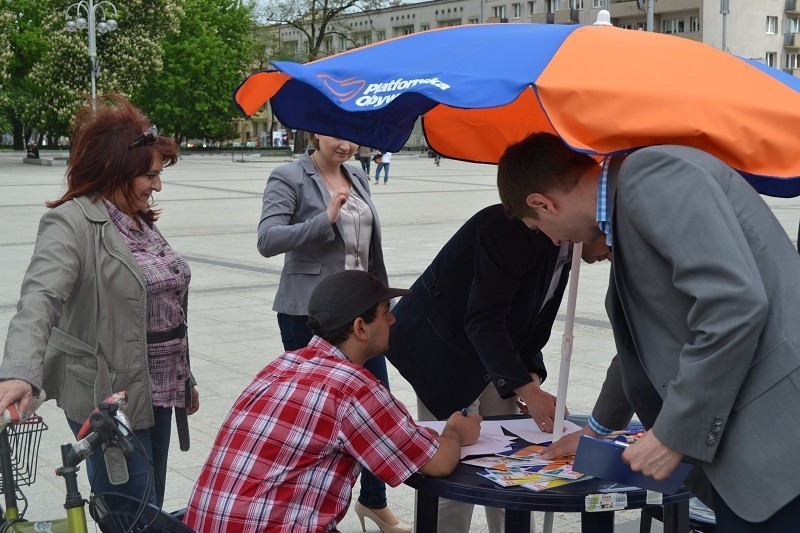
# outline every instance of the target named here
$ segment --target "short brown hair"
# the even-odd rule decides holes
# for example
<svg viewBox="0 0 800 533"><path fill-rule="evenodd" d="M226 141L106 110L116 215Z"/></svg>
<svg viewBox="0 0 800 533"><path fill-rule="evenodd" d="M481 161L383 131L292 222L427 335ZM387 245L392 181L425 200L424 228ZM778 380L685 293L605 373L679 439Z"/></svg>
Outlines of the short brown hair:
<svg viewBox="0 0 800 533"><path fill-rule="evenodd" d="M165 167L175 164L178 158L178 147L171 138L160 136L155 144L129 148L130 144L153 124L146 116L121 95L105 94L97 97L95 110L90 102L77 112L73 120L70 143L70 157L66 171L67 191L61 198L47 203L48 207L53 208L77 197L87 195L97 195L97 199L112 199L117 191L121 191L129 206L134 206L132 184L133 179L149 172L156 155L160 155ZM150 224L158 218L159 210L150 210L143 213L127 213L132 217L138 216Z"/></svg>
<svg viewBox="0 0 800 533"><path fill-rule="evenodd" d="M574 151L558 136L543 132L536 132L517 142L509 145L499 160L497 183L501 202L508 213L519 218L525 216L538 219L537 212L526 203L528 196L534 193L544 193L556 190L571 190L585 172L598 164L591 156Z"/></svg>

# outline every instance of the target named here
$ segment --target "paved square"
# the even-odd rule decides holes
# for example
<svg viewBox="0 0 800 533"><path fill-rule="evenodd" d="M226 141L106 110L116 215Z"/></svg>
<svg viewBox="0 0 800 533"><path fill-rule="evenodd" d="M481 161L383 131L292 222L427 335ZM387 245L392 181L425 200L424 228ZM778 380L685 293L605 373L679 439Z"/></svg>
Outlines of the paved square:
<svg viewBox="0 0 800 533"><path fill-rule="evenodd" d="M256 232L265 180L273 168L285 162L286 158L262 158L247 162L233 162L230 157L188 155L163 173L163 191L155 196L163 212L158 226L172 246L187 258L192 268L189 320L191 358L201 397L201 410L190 418L192 449L187 454L179 451L175 437L170 457L165 510L184 507L218 429L231 404L256 372L282 352L275 314L271 308L284 258L262 258L256 249ZM389 184L370 185L383 229L384 252L391 285L409 287L452 234L470 216L483 207L498 202L494 167L446 160L437 168L430 158L398 154L392 160ZM21 164L22 153L0 153L0 337L3 341L19 295L20 284L32 252L45 200L57 198L62 190L64 168ZM609 269L607 264L582 266L567 406L574 412L590 412L615 348L603 305ZM40 411L51 428L42 439L37 482L24 490L30 502L29 520L63 517L64 485L52 472L60 460L58 445L72 439L61 411L50 401ZM545 353L550 375L543 388L555 394L566 298ZM766 199L794 243L800 214L800 199ZM413 522L413 490L403 486L388 491L389 505L404 521ZM391 389L415 413L415 395L406 381L390 366ZM617 513L618 531L638 531L638 511ZM556 515L555 531L580 531L579 516ZM351 533L362 530L352 507L339 529ZM472 532L487 531L483 511L475 510ZM368 520L368 532L379 530ZM88 496L88 484L83 482L84 497ZM541 529L541 513L535 513Z"/></svg>

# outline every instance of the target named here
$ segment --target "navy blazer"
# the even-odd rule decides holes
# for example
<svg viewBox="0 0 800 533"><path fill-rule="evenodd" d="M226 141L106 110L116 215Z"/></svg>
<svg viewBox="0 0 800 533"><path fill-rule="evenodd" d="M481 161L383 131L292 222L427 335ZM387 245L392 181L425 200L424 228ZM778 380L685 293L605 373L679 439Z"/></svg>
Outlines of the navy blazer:
<svg viewBox="0 0 800 533"><path fill-rule="evenodd" d="M532 231L519 220L508 218L500 204L482 209L459 229L411 288L413 292L401 299L393 311L398 320L392 327L387 357L409 382L426 407L438 418L444 418L475 401L491 381L504 399L513 396L515 389L531 381L530 372L536 372L543 380L546 376L541 350L547 342L568 279L569 263L564 268L555 292L548 302L544 302L557 263L559 249L544 234Z"/></svg>

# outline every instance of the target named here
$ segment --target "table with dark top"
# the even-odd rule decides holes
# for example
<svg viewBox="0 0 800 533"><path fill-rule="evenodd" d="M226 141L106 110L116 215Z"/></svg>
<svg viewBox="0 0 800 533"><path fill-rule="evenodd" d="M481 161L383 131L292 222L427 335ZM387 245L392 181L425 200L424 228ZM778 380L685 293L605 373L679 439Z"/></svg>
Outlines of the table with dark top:
<svg viewBox="0 0 800 533"><path fill-rule="evenodd" d="M518 486L502 487L476 473L484 469L461 463L450 476L437 478L416 474L407 480L406 484L416 489L416 533L436 532L438 511L438 498L443 498L486 506L506 508L505 532L530 532L530 511L557 512L581 512L582 532L614 532L614 511L586 512L586 496L600 493L601 487L614 484L609 481L594 478L536 492ZM664 494L662 499L664 532L683 533L689 531L689 500L693 494L683 486L675 495ZM646 490L641 489L625 491L627 498L626 510L648 507Z"/></svg>

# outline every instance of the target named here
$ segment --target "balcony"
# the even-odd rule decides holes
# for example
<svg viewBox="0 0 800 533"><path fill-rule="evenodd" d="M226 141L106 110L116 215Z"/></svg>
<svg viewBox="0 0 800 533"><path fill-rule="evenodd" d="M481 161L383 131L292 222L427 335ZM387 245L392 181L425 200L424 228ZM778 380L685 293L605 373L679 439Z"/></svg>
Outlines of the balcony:
<svg viewBox="0 0 800 533"><path fill-rule="evenodd" d="M556 11L553 15L554 23L559 24L579 24L579 15L580 11L576 9L564 9Z"/></svg>
<svg viewBox="0 0 800 533"><path fill-rule="evenodd" d="M796 77L800 76L800 68L782 68L781 70L786 73Z"/></svg>
<svg viewBox="0 0 800 533"><path fill-rule="evenodd" d="M530 15L530 23L549 24L554 24L556 21L556 15L551 12L546 13L534 13Z"/></svg>
<svg viewBox="0 0 800 533"><path fill-rule="evenodd" d="M784 35L784 47L791 49L800 49L800 38L799 34L795 33L788 33Z"/></svg>
<svg viewBox="0 0 800 533"><path fill-rule="evenodd" d="M800 14L800 11L798 11L797 0L785 0L785 7L784 9L787 14Z"/></svg>

